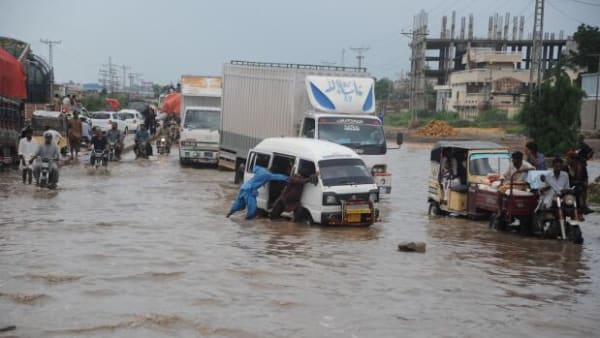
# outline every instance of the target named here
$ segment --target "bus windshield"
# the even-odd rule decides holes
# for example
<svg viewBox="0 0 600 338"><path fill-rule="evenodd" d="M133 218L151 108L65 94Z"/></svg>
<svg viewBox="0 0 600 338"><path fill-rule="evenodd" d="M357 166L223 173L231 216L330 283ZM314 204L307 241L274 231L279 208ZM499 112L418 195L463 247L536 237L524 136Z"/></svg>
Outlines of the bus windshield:
<svg viewBox="0 0 600 338"><path fill-rule="evenodd" d="M194 110L187 110L185 116L183 127L190 129L207 129L216 130L220 129L220 111Z"/></svg>
<svg viewBox="0 0 600 338"><path fill-rule="evenodd" d="M318 121L318 138L346 146L352 148L359 154L373 155L386 153L386 144L382 126L379 119L363 118L321 117Z"/></svg>

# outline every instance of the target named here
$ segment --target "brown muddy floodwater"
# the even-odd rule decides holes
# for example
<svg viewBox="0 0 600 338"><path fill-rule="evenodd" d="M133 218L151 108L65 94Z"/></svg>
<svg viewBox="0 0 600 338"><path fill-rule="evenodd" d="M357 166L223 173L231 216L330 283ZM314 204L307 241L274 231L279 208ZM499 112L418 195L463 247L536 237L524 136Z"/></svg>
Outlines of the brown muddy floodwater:
<svg viewBox="0 0 600 338"><path fill-rule="evenodd" d="M232 173L208 169L180 168L176 154L151 161L134 161L130 153L122 163L112 165L110 175L93 175L80 166L63 167L58 191L50 192L19 184L17 172L0 173L0 326L15 325L17 330L0 335L23 337L597 337L600 331L600 216L591 214L582 228L586 244L581 246L494 232L485 223L453 218L431 218L427 216L426 189L429 150L425 147L405 146L389 153L394 179L393 194L381 203L383 222L366 229L310 227L286 222L246 221L241 214L228 219L223 217L238 188L231 183ZM426 254L397 253L397 244L405 239L427 242Z"/></svg>

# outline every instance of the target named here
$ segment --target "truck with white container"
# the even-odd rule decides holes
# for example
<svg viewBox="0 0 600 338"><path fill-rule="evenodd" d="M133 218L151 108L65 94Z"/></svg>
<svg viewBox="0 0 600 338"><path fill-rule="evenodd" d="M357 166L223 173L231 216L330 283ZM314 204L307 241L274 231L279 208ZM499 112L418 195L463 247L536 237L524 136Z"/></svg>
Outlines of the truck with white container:
<svg viewBox="0 0 600 338"><path fill-rule="evenodd" d="M181 130L179 146L179 157L181 165L194 162L206 164L217 165L218 161L220 135L221 117L222 77L202 76L193 76L185 75L181 77Z"/></svg>
<svg viewBox="0 0 600 338"><path fill-rule="evenodd" d="M223 112L221 128L222 132L219 165L236 171L236 181L239 180L246 163L248 151L265 138L294 136L326 140L349 147L361 156L368 167L381 193L391 193L391 175L388 170L386 154L387 146L381 121L375 114L375 104L374 81L363 68L233 61L224 65L223 76Z"/></svg>

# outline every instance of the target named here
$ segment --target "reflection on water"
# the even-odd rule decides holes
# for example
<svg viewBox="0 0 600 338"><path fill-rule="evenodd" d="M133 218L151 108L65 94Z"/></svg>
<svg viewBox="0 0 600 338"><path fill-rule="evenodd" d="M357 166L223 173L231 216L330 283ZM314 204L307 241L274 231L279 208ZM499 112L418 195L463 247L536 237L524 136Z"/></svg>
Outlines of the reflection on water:
<svg viewBox="0 0 600 338"><path fill-rule="evenodd" d="M224 216L237 191L231 173L209 169L179 167L176 156L163 156L151 161L136 161L128 154L122 163L111 164L110 175L89 175L80 165L62 168L60 190L51 192L19 184L18 172L0 173L0 324L17 324L16 335L23 337L168 337L396 337L408 334L413 337L482 337L592 337L600 327L596 317L600 310L600 216L591 215L583 226L585 246L495 232L485 223L456 218L431 218L427 216L426 191L428 149L407 146L389 153L393 175L393 193L381 202L382 222L369 228L311 227L285 221L243 220L243 213L226 220ZM428 242L425 255L396 252L397 243L408 239Z"/></svg>

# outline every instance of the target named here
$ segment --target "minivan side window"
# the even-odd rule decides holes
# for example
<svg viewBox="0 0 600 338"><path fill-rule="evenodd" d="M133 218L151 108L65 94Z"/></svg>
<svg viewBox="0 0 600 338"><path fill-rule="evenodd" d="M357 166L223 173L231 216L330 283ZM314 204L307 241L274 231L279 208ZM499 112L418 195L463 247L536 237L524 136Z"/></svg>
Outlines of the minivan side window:
<svg viewBox="0 0 600 338"><path fill-rule="evenodd" d="M249 174L253 171L255 164L264 168L268 168L271 156L267 154L252 152L251 152L246 166L246 170Z"/></svg>
<svg viewBox="0 0 600 338"><path fill-rule="evenodd" d="M301 159L299 161L297 173L307 177L316 173L316 168L314 162Z"/></svg>
<svg viewBox="0 0 600 338"><path fill-rule="evenodd" d="M305 118L303 126L302 135L303 137L310 138L314 138L315 134L315 120L312 118Z"/></svg>

